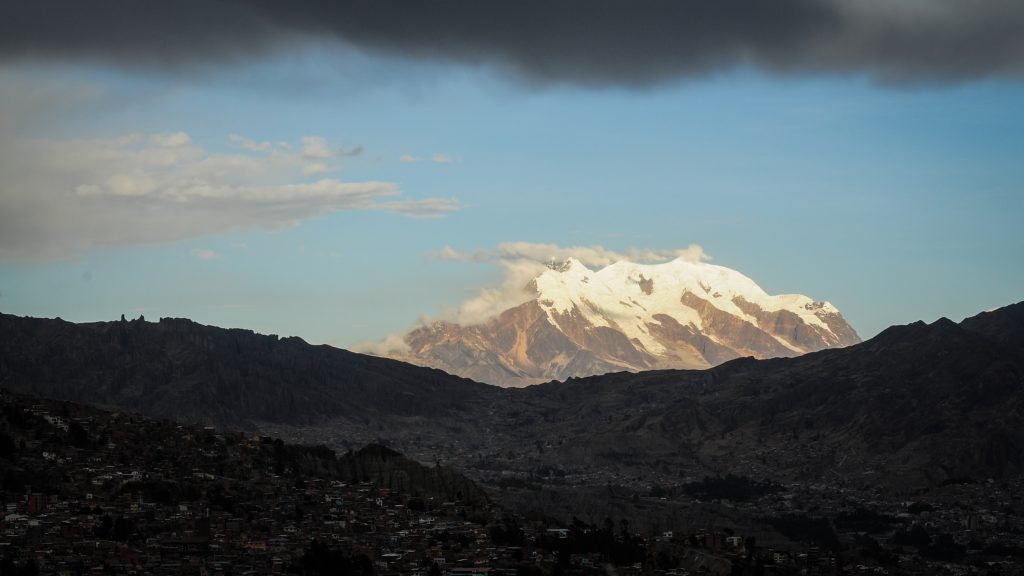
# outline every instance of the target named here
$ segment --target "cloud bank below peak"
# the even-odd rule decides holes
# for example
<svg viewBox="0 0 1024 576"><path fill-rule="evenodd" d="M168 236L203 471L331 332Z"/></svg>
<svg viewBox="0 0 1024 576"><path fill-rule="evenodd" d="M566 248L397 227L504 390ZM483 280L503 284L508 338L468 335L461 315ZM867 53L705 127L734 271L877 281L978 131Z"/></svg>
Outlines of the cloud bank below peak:
<svg viewBox="0 0 1024 576"><path fill-rule="evenodd" d="M0 172L5 176L0 191L0 261L67 259L93 248L122 245L168 243L226 231L282 229L319 215L344 210L388 211L418 218L438 218L459 209L458 200L448 198L411 199L403 195L396 183L381 181L346 182L329 175L340 170L339 158L355 155L362 149L333 147L321 136L307 136L297 143L255 141L239 135L228 136L237 149L217 154L206 150L184 132L160 134L132 134L106 139L18 140L0 142Z"/></svg>
<svg viewBox="0 0 1024 576"><path fill-rule="evenodd" d="M1024 68L1024 4L1016 0L965 1L961 0L778 0L724 0L713 3L699 0L498 0L492 1L446 0L423 2L412 0L312 0L304 3L273 0L183 0L172 3L143 3L126 0L91 3L72 0L38 0L31 2L7 2L0 7L0 59L33 58L104 61L129 66L180 68L199 63L250 58L312 42L404 57L489 65L512 71L533 81L598 86L643 86L747 65L778 73L862 73L886 82L953 81L992 76L1020 76Z"/></svg>

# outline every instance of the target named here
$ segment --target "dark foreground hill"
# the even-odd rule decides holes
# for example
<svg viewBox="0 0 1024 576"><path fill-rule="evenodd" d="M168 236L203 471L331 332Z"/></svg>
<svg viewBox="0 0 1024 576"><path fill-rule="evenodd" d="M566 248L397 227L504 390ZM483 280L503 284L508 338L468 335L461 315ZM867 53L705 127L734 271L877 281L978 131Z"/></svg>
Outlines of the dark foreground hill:
<svg viewBox="0 0 1024 576"><path fill-rule="evenodd" d="M1024 354L983 331L968 329L944 319L929 325L921 323L895 327L860 345L787 359L763 361L737 360L707 371L615 374L531 389L531 400L558 411L550 417L564 436L564 459L582 462L617 450L639 461L662 459L684 466L687 458L702 463L713 472L741 471L754 475L790 479L834 478L849 482L884 482L908 488L935 485L963 478L998 478L1021 472L1024 455Z"/></svg>
<svg viewBox="0 0 1024 576"><path fill-rule="evenodd" d="M0 316L0 383L11 389L230 428L250 427L287 439L344 447L382 442L427 463L442 459L466 470L476 479L541 508L560 505L598 493L624 496L669 493L704 477L733 475L779 483L816 483L839 489L877 489L893 494L912 494L949 484L1018 477L1024 467L1024 348L1021 344L1023 303L955 323L948 320L893 327L861 344L792 358L769 360L738 359L709 370L609 374L512 390L480 384L431 370L288 339L203 326L185 320L131 321L78 325L60 321Z"/></svg>
<svg viewBox="0 0 1024 576"><path fill-rule="evenodd" d="M63 321L0 315L0 385L11 389L56 398L136 411L151 416L237 429L252 428L254 420L294 424L317 422L341 416L371 418L380 412L396 416L459 415L492 391L490 387L433 370L326 346L312 346L299 339L255 334L251 331L204 326L188 320L165 318L156 323L142 320L75 324Z"/></svg>

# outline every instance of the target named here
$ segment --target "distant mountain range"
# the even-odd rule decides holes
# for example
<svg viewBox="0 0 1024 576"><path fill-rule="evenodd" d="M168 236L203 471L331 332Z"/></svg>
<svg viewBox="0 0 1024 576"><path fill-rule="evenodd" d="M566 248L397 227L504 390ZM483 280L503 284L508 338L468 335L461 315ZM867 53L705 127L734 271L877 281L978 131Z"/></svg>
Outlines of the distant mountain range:
<svg viewBox="0 0 1024 576"><path fill-rule="evenodd" d="M533 298L501 313L482 324L464 326L443 320L413 329L403 337L405 347L384 353L390 357L502 386L518 386L624 370L636 372L647 370L708 368L739 357L752 356L756 358L787 357L860 342L859 336L832 304L800 295L769 296L755 282L730 268L682 259L654 265L619 262L595 271L573 258L544 271L526 286Z"/></svg>

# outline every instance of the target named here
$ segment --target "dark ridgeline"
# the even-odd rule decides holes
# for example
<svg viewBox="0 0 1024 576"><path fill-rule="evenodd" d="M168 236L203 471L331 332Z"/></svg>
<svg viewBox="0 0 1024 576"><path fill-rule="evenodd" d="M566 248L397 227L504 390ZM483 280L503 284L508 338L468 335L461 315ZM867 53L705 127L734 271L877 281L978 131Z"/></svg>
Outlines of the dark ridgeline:
<svg viewBox="0 0 1024 576"><path fill-rule="evenodd" d="M984 335L990 339L1010 348L1014 348L1018 350L1024 349L1024 303L1019 303L988 312L984 312L964 320L960 325L967 329Z"/></svg>
<svg viewBox="0 0 1024 576"><path fill-rule="evenodd" d="M261 335L251 331L204 326L185 319L164 318L153 324L142 319L84 324L0 315L0 386L29 393L138 412L151 416L237 429L252 429L254 420L298 424L345 416L368 418L381 411L394 416L436 416L462 413L478 400L498 391L445 373L325 346L312 346L300 339Z"/></svg>
<svg viewBox="0 0 1024 576"><path fill-rule="evenodd" d="M780 360L737 359L710 370L621 373L550 383L519 390L491 387L433 370L285 338L203 326L187 320L164 319L154 324L140 320L76 325L61 321L0 316L0 385L13 390L228 428L256 428L299 440L360 445L383 438L423 460L442 456L469 468L527 471L545 465L561 469L615 467L648 472L649 483L668 482L671 474L691 478L731 474L781 481L842 477L846 483L880 483L899 491L969 479L999 478L1022 471L1024 449L1024 347L1024 302L957 323L947 320L893 327L862 344Z"/></svg>
<svg viewBox="0 0 1024 576"><path fill-rule="evenodd" d="M562 406L563 424L580 432L596 419L592 414L633 414L620 422L610 422L580 440L596 442L603 433L655 459L686 449L718 472L728 472L747 455L771 452L775 460L758 468L772 477L811 479L831 472L860 472L866 467L878 468L878 478L899 486L935 485L965 477L980 480L1024 471L1024 381L1024 302L965 320L962 326L946 319L892 327L862 344L814 353L795 358L765 360L739 359L705 371L663 371L634 374L618 373L538 387L530 395ZM629 445L631 437L642 442ZM576 442L575 450L587 449Z"/></svg>

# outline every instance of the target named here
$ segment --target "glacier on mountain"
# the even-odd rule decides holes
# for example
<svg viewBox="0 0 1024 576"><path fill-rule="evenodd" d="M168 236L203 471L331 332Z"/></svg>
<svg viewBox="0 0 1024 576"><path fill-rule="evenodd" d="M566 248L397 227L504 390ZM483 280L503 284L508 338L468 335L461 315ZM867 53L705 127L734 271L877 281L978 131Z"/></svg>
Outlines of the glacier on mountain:
<svg viewBox="0 0 1024 576"><path fill-rule="evenodd" d="M416 328L403 336L404 346L390 356L489 383L514 386L622 370L635 371L669 368L706 368L743 355L764 358L795 355L860 342L860 338L833 304L797 294L769 295L747 276L722 266L680 258L656 265L620 261L593 271L573 257L557 264L552 263L526 286L534 297L481 323L466 326L440 321Z"/></svg>

